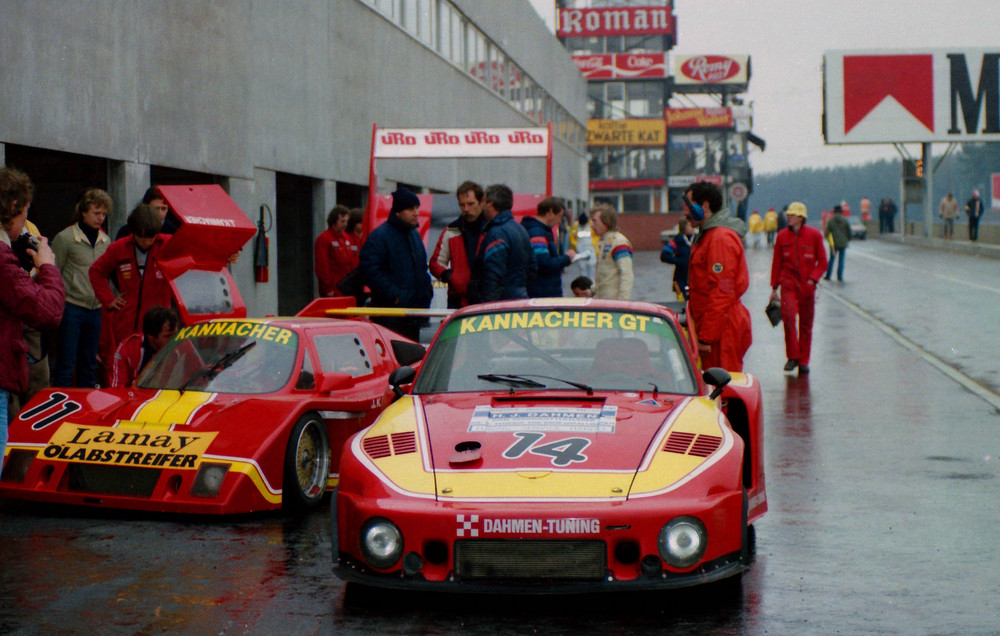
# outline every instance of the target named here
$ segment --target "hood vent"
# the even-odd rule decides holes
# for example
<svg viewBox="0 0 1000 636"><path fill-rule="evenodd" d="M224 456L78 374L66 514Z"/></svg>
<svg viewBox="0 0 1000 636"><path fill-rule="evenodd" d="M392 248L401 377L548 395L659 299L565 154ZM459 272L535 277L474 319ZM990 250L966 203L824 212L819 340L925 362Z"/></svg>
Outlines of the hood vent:
<svg viewBox="0 0 1000 636"><path fill-rule="evenodd" d="M701 457L707 457L721 446L722 438L718 436L680 432L671 432L668 437L665 445L662 451L680 454L684 454Z"/></svg>
<svg viewBox="0 0 1000 636"><path fill-rule="evenodd" d="M384 435L367 438L363 440L363 449L370 458L375 459L379 459L395 455L407 454L416 452L416 446L415 433L411 431Z"/></svg>

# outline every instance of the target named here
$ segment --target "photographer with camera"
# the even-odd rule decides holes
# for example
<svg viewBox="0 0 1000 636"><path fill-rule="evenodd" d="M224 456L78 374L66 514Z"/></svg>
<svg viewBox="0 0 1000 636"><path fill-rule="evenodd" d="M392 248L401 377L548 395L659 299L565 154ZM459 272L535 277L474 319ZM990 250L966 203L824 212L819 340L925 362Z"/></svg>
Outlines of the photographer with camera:
<svg viewBox="0 0 1000 636"><path fill-rule="evenodd" d="M60 273L55 264L55 256L44 237L37 241L29 235L27 239L20 239L24 231L34 188L28 176L22 172L5 166L0 169L0 278L3 282L0 286L0 466L5 452L8 421L13 414L8 411L11 394L19 394L27 390L29 375L28 346L24 337L24 325L40 330L57 328L61 318L65 299L65 291ZM35 280L28 274L31 268L38 268ZM31 260L23 264L21 257ZM23 249L14 247L27 244Z"/></svg>

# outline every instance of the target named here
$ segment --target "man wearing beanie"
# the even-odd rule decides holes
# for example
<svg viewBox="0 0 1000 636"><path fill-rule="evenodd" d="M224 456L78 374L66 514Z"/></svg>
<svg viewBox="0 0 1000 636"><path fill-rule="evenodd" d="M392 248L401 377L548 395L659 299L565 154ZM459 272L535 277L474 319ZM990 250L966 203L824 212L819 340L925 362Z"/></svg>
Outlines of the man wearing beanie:
<svg viewBox="0 0 1000 636"><path fill-rule="evenodd" d="M418 197L411 191L405 188L398 188L392 195L392 205L388 220L370 233L360 252L360 266L366 283L371 290L371 306L376 307L424 308L430 307L433 291L427 265L426 251L417 229L420 203ZM422 318L373 318L372 320L418 342Z"/></svg>
<svg viewBox="0 0 1000 636"><path fill-rule="evenodd" d="M501 184L487 186L484 202L483 216L486 220L483 230L483 236L473 262L468 292L470 303L488 302L499 300L528 298L527 286L529 281L534 279L537 269L529 236L524 227L515 221L512 214L513 194L508 186Z"/></svg>
<svg viewBox="0 0 1000 636"><path fill-rule="evenodd" d="M780 298L781 313L784 330L787 361L784 370L789 373L798 368L798 374L809 374L809 366L816 286L827 270L826 246L822 234L816 229L806 226L807 212L805 205L800 202L793 202L787 209L788 228L780 231L776 237L771 276L772 300Z"/></svg>

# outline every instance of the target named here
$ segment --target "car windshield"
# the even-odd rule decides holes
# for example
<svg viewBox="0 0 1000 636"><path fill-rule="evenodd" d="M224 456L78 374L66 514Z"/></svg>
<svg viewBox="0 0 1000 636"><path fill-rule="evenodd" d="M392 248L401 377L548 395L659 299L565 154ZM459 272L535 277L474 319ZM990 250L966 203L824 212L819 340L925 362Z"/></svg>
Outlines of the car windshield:
<svg viewBox="0 0 1000 636"><path fill-rule="evenodd" d="M672 323L659 316L641 313L600 310L519 310L463 316L448 323L430 350L414 387L416 394L494 390L538 390L544 388L567 390L657 391L693 395L697 387L687 356Z"/></svg>
<svg viewBox="0 0 1000 636"><path fill-rule="evenodd" d="M288 329L251 321L214 321L185 327L155 356L138 377L136 384L139 388L246 394L259 394L277 391L287 384L293 373L298 345L296 332Z"/></svg>

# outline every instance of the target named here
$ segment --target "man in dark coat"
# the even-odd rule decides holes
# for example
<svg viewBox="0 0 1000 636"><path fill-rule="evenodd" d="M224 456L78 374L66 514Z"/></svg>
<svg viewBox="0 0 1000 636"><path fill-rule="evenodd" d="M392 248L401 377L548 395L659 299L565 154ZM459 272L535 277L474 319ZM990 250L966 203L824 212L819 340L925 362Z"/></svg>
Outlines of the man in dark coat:
<svg viewBox="0 0 1000 636"><path fill-rule="evenodd" d="M974 190L972 196L967 202L965 206L965 210L969 220L969 240L974 242L978 240L978 230L980 219L984 210L983 203L980 198L980 194L978 190Z"/></svg>
<svg viewBox="0 0 1000 636"><path fill-rule="evenodd" d="M536 275L536 265L527 231L514 220L511 210L513 206L513 194L509 187L501 183L486 188L483 212L486 223L483 229L484 236L474 259L468 293L471 303L487 302L506 299L519 299L528 298L527 285Z"/></svg>
<svg viewBox="0 0 1000 636"><path fill-rule="evenodd" d="M360 266L366 283L371 290L371 306L376 307L424 308L430 307L433 291L427 265L426 251L417 229L420 203L418 197L411 191L405 188L398 188L392 195L393 201L388 220L370 233L360 250ZM386 317L373 320L413 340L419 340L419 331L424 319L408 317Z"/></svg>
<svg viewBox="0 0 1000 636"><path fill-rule="evenodd" d="M529 281L527 287L529 297L562 297L562 272L576 254L575 250L570 249L564 254L560 254L553 235L553 229L559 225L565 210L565 204L560 197L547 197L537 205L537 217L525 216L521 223L528 233L538 274L533 281Z"/></svg>

